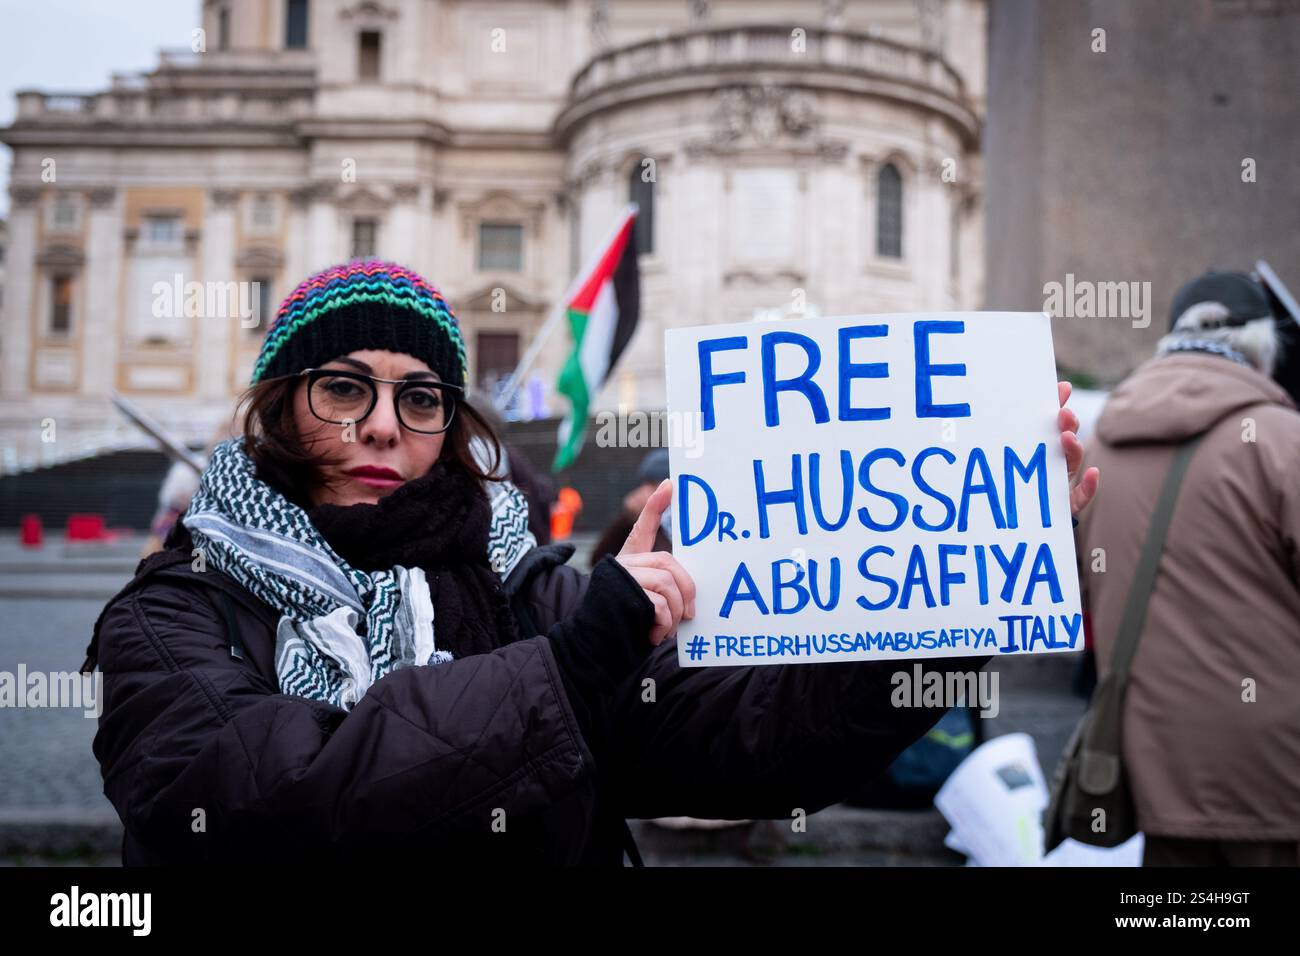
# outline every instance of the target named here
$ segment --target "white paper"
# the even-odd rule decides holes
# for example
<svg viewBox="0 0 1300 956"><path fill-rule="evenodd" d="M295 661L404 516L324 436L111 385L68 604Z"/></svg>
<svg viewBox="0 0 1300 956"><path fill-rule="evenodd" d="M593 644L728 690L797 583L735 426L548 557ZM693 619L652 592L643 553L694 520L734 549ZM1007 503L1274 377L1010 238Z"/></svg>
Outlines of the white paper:
<svg viewBox="0 0 1300 956"><path fill-rule="evenodd" d="M1036 866L1041 859L1043 841L1041 815L1048 802L1048 790L1039 767L1032 738L1028 734L1016 733L996 737L977 748L954 770L935 797L935 805L949 822L959 846L963 846L975 866Z"/></svg>
<svg viewBox="0 0 1300 956"><path fill-rule="evenodd" d="M1143 834L1139 833L1124 843L1112 848L1096 847L1067 838L1045 856L1042 863L1047 866L1090 867L1140 867L1142 863L1144 840Z"/></svg>

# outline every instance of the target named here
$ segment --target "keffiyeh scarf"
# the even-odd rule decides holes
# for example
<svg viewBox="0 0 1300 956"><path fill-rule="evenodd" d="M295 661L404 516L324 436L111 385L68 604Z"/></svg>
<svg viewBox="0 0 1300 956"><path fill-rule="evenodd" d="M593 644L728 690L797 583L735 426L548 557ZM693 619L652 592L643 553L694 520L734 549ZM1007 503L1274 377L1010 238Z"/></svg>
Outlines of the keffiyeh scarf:
<svg viewBox="0 0 1300 956"><path fill-rule="evenodd" d="M256 476L256 463L246 454L241 437L219 443L201 477L199 487L182 521L207 565L227 574L281 614L276 635L276 668L281 692L321 700L349 711L375 681L403 666L441 664L460 654L482 652L514 639L514 623L501 583L537 540L527 531L528 509L522 494L508 481L481 482L453 463L438 462L427 475L409 481L374 504L320 505L306 511Z"/></svg>

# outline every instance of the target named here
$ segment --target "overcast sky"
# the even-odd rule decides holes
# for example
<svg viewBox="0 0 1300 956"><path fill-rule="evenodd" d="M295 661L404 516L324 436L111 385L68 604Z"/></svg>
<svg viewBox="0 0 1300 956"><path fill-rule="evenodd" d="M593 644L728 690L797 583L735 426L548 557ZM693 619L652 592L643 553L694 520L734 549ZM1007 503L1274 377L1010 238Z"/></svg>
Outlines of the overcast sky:
<svg viewBox="0 0 1300 956"><path fill-rule="evenodd" d="M16 111L15 91L32 87L53 92L84 93L105 89L113 72L138 72L155 67L159 48L190 48L191 30L200 24L200 0L0 0L0 113L0 126L10 125ZM9 204L8 188L11 154L8 148L0 145L0 218L7 215Z"/></svg>

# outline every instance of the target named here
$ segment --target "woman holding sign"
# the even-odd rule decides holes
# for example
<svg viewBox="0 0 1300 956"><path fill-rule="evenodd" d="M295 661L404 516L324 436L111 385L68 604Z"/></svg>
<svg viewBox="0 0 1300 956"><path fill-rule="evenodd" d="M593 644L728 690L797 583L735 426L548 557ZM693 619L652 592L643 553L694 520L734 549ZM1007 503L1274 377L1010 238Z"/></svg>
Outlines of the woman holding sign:
<svg viewBox="0 0 1300 956"><path fill-rule="evenodd" d="M527 528L527 503L501 474L497 438L464 394L468 362L458 322L442 295L419 275L389 263L370 261L335 267L306 279L280 306L253 371L241 436L217 445L184 518L99 616L86 663L104 670L104 707L94 745L108 795L125 824L124 863L410 859L619 865L630 840L625 818L662 816L779 817L825 807L881 768L940 717L940 710L891 708L888 665L679 669L672 634L694 611L694 584L671 555L651 549L672 489L666 481L650 497L619 555L604 558L588 577L567 566L571 546L537 547ZM1080 459L1073 415L1062 409L1060 427L1072 469ZM1076 511L1096 490L1095 474L1074 490Z"/></svg>

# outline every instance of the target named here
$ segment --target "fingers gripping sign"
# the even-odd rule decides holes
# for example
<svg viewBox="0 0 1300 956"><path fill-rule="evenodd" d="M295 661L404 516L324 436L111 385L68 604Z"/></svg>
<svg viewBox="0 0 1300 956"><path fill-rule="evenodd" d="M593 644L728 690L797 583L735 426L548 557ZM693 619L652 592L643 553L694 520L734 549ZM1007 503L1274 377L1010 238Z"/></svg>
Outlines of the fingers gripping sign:
<svg viewBox="0 0 1300 956"><path fill-rule="evenodd" d="M1077 436L1079 421L1077 416L1066 404L1072 392L1072 384L1062 381L1057 383L1060 408L1058 415L1058 427L1061 433L1061 441L1066 457L1068 477L1073 484L1070 497L1072 513L1076 515L1093 499L1099 486L1100 474L1096 467L1089 467L1080 476L1079 471L1084 459L1084 449Z"/></svg>
<svg viewBox="0 0 1300 956"><path fill-rule="evenodd" d="M616 559L640 585L655 607L655 621L649 637L653 646L674 635L681 620L695 616L695 585L689 574L670 553L653 550L657 532L672 497L672 482L665 479L646 502Z"/></svg>

